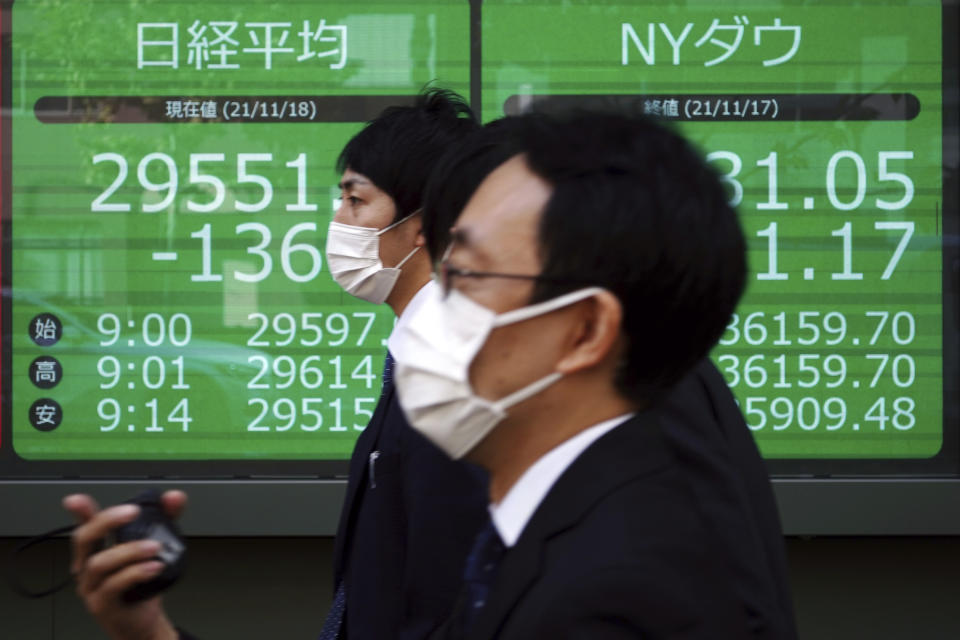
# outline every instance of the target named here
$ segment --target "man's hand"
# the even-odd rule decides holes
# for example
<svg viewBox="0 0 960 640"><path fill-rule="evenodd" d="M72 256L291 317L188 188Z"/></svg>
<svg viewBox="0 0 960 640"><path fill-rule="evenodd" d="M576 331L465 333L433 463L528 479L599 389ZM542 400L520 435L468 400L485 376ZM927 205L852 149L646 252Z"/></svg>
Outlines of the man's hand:
<svg viewBox="0 0 960 640"><path fill-rule="evenodd" d="M163 563L154 559L161 546L157 541L147 539L118 544L101 551L103 541L112 530L135 519L141 508L133 504L123 504L100 510L97 504L89 495L76 494L64 497L63 506L75 516L79 523L72 535L72 556L71 571L76 577L77 592L92 615L114 640L176 640L178 634L164 612L160 595L133 604L122 601L122 594L134 585L151 579L164 569ZM160 497L164 509L171 518L179 516L186 502L186 494L179 491L167 491Z"/></svg>

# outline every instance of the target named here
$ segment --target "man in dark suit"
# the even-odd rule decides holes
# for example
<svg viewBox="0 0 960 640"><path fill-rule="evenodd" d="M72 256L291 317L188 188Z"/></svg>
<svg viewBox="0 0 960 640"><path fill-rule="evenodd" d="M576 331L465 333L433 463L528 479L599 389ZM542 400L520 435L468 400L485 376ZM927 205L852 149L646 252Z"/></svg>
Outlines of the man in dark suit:
<svg viewBox="0 0 960 640"><path fill-rule="evenodd" d="M424 638L445 618L454 603L462 578L462 567L475 534L486 519L485 478L479 470L452 461L405 422L387 366L380 400L351 457L347 494L342 510L335 547L334 601L319 639L379 640ZM421 201L427 179L442 154L478 126L465 102L453 93L434 89L422 94L413 106L389 107L348 142L338 159L342 202L328 230L327 260L332 276L350 294L370 302L390 305L401 326L433 285L430 261L423 247ZM130 543L93 556L96 541L136 514L121 506L99 512L88 496L69 496L64 503L83 523L74 534L74 571L80 575L78 591L93 614L114 638L185 638L166 617L157 597L132 606L120 602L120 594L136 582L146 580L160 563L151 562L157 549ZM164 494L165 506L173 515L182 508L185 497L180 491Z"/></svg>
<svg viewBox="0 0 960 640"><path fill-rule="evenodd" d="M650 123L620 116L561 117L527 116L490 125L433 179L426 207L434 224L469 198L453 232L453 246L440 268L447 296L438 295L409 318L397 350L396 382L411 423L454 457L464 457L489 469L493 534L482 535L468 565L467 584L457 610L437 637L499 638L794 638L795 634L779 524L765 468L730 393L705 354L717 340L742 291L745 271L744 240L716 177L680 138ZM428 246L443 246L446 230L425 225ZM461 415L458 429L448 429L450 415Z"/></svg>
<svg viewBox="0 0 960 640"><path fill-rule="evenodd" d="M347 603L340 637L354 639L424 638L447 614L459 589L464 559L474 537L486 518L483 474L451 460L406 423L387 371L380 401L352 454L346 499L341 514L334 555L335 602L324 631L336 626L340 597ZM429 256L423 249L421 201L430 173L444 152L478 127L467 105L456 95L434 89L422 96L414 107L390 107L349 141L339 157L342 203L333 220L327 246L328 262L334 278L349 292L371 302L389 304L401 325L433 284ZM352 239L364 229L377 232L379 268L360 262L352 250ZM382 285L383 264L400 269L394 281ZM343 244L336 242L340 231L346 232Z"/></svg>

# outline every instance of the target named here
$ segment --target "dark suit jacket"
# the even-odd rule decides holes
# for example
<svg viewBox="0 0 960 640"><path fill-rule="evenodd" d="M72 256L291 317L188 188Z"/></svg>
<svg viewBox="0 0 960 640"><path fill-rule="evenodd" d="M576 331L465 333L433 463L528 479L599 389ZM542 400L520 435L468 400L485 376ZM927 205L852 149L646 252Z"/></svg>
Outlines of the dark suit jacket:
<svg viewBox="0 0 960 640"><path fill-rule="evenodd" d="M460 586L465 559L474 537L487 518L486 477L476 469L453 461L407 425L391 381L388 381L372 418L358 440L351 459L348 488L339 523L334 556L334 587L343 579L346 591L345 638L352 640L388 640L392 638L424 638L450 613ZM371 464L371 454L377 452L375 461Z"/></svg>
<svg viewBox="0 0 960 640"><path fill-rule="evenodd" d="M720 375L709 362L703 362L677 388L661 407L641 413L596 441L560 477L535 512L514 547L509 549L501 562L487 603L465 634L462 630L463 603L436 637L480 639L528 639L686 638L729 640L744 638L795 638L784 560L783 544L769 483L754 443Z"/></svg>
<svg viewBox="0 0 960 640"><path fill-rule="evenodd" d="M677 385L657 409L667 441L691 481L699 508L709 520L712 528L730 551L729 559L743 602L748 603L752 623L758 628L773 626L779 630L775 637L796 638L794 613L780 520L767 469L731 392L720 373L709 359L705 359Z"/></svg>

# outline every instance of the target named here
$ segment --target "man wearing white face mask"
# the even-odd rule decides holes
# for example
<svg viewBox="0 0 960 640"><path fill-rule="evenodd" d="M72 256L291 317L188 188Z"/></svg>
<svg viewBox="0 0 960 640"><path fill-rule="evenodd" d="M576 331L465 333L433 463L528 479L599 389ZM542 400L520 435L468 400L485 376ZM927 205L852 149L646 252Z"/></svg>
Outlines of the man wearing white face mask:
<svg viewBox="0 0 960 640"><path fill-rule="evenodd" d="M438 269L441 284L391 338L398 393L411 424L453 457L477 463L489 470L489 526L479 535L466 565L465 586L456 610L433 639L622 638L796 638L785 585L777 567L783 539L756 522L754 507L773 500L759 455L741 418L721 431L682 425L659 405L679 382L698 411L711 405L688 372L696 365L702 381L717 371L699 364L722 332L742 292L745 278L745 241L717 176L680 137L648 121L619 115L583 114L563 117L528 115L498 123L502 137L492 133L495 163L469 148L449 165L456 173L475 171L481 176L452 231L452 242ZM715 441L743 438L737 446ZM442 218L428 201L433 221Z"/></svg>
<svg viewBox="0 0 960 640"><path fill-rule="evenodd" d="M481 472L451 461L406 423L390 380L388 356L382 397L352 456L346 499L341 513L334 558L335 600L320 638L380 639L425 637L447 615L459 587L462 565L472 540L485 519L484 479ZM478 126L464 101L450 92L430 90L412 107L391 107L348 142L339 158L341 204L329 226L326 251L330 274L348 293L375 304L387 303L397 316L399 325L429 296L431 265L423 246L421 200L429 174L442 154Z"/></svg>

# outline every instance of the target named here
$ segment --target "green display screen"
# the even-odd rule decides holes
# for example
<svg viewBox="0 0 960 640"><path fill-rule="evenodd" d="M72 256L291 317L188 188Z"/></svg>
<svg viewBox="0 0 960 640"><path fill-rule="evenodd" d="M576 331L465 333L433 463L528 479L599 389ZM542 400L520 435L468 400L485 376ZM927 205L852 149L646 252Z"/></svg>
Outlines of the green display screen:
<svg viewBox="0 0 960 640"><path fill-rule="evenodd" d="M324 257L325 234L339 195L334 163L346 140L389 104L407 103L430 80L467 94L469 67L469 6L458 2L250 2L246 3L15 1L11 10L10 87L10 223L7 241L10 371L3 379L12 400L4 445L26 460L346 459L379 400L385 343L394 321L389 308L352 299L331 279Z"/></svg>
<svg viewBox="0 0 960 640"><path fill-rule="evenodd" d="M350 298L330 277L324 255L326 230L339 196L334 161L347 140L386 106L407 103L430 81L465 95L486 121L525 110L589 106L628 108L675 122L717 167L741 216L751 264L747 292L712 356L731 387L765 457L783 462L950 460L936 471L957 472L956 375L956 133L944 108L956 110L956 60L945 53L946 11L939 1L628 2L590 1L232 2L17 0L3 3L3 413L0 434L0 475L55 474L66 465L144 461L152 474L168 463L291 463L346 460L379 399L385 342L394 322L389 309Z"/></svg>
<svg viewBox="0 0 960 640"><path fill-rule="evenodd" d="M937 455L943 445L943 247L941 3L937 2L645 2L508 2L492 0L483 4L483 102L485 119L538 106L625 105L675 122L703 150L723 176L747 237L751 272L746 294L712 356L734 392L763 454L775 458L923 458Z"/></svg>

